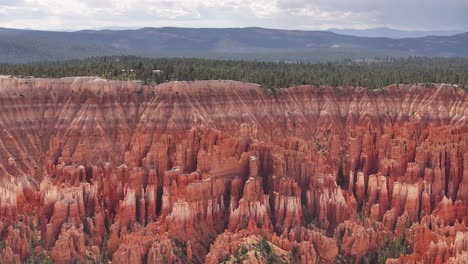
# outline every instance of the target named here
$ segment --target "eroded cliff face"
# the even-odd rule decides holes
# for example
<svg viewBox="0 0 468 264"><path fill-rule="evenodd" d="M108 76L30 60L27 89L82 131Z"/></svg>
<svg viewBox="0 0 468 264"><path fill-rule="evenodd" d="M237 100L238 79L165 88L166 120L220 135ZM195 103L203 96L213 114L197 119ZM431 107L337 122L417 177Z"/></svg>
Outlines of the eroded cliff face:
<svg viewBox="0 0 468 264"><path fill-rule="evenodd" d="M391 257L386 263L467 263L468 256L468 92L450 85L397 85L374 91L350 87L340 88L303 86L269 92L256 85L227 81L174 82L156 86L143 86L135 82L117 82L83 78L54 79L0 79L0 225L2 245L1 262L25 260L31 256L63 263L111 260L115 263L215 263L225 260L263 263L272 258L285 262L316 263L383 261L382 256Z"/></svg>

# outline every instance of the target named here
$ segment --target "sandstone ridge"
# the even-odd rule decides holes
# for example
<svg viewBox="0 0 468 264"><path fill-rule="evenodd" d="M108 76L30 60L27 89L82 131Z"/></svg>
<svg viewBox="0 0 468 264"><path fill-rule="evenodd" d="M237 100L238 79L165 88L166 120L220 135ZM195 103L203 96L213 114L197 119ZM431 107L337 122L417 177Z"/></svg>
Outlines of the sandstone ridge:
<svg viewBox="0 0 468 264"><path fill-rule="evenodd" d="M0 262L25 261L32 256L61 263L113 260L112 263L217 263L223 261L267 262L271 257L284 262L315 263L378 261L385 255L387 263L465 263L468 255L468 91L446 84L393 85L373 91L357 87L298 86L286 89L267 90L258 85L231 81L172 82L154 86L131 82L108 81L96 78L32 79L0 78L0 237L4 242Z"/></svg>

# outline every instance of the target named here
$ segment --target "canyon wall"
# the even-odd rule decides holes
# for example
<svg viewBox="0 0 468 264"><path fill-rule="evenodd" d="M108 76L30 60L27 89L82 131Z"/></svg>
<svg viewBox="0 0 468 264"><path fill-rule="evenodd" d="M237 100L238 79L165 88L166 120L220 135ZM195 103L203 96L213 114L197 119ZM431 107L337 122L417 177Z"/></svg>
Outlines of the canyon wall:
<svg viewBox="0 0 468 264"><path fill-rule="evenodd" d="M217 263L223 261L243 261L247 263L262 263L270 261L305 263L361 263L467 263L468 257L468 91L450 85L436 84L395 85L374 91L353 87L320 87L304 86L270 91L257 85L230 81L173 82L149 87L135 82L120 82L89 78L41 79L18 79L0 78L0 232L1 246L0 263L26 261L32 258L59 263L81 262L144 263Z"/></svg>

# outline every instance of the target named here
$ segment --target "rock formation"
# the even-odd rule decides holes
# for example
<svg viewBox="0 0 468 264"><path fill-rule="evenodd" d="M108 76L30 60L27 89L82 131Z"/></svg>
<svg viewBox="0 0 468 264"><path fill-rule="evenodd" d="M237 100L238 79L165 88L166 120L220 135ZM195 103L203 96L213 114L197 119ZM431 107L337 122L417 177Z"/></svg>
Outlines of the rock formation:
<svg viewBox="0 0 468 264"><path fill-rule="evenodd" d="M140 263L217 263L221 261L260 263L271 261L306 263L362 262L413 263L466 263L468 252L468 91L443 84L395 85L372 91L355 87L302 86L268 91L254 84L224 81L171 82L155 86L142 85L137 82L117 82L91 78L31 79L2 78L0 86L0 263L36 260L60 263L85 262Z"/></svg>

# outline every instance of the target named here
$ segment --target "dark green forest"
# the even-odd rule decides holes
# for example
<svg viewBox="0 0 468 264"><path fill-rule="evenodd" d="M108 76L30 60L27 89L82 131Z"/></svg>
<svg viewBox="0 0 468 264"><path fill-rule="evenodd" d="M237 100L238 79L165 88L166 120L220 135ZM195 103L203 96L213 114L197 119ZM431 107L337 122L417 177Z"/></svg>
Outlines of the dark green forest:
<svg viewBox="0 0 468 264"><path fill-rule="evenodd" d="M72 76L98 76L106 79L117 80L139 80L145 84L155 84L169 81L216 80L233 80L256 83L271 89L305 84L314 85L349 86L360 86L374 89L397 83L401 84L414 83L447 83L468 86L468 59L460 58L432 58L420 57L350 60L332 63L299 63L217 60L193 58L147 58L131 56L122 56L118 57L93 57L88 59L24 64L0 64L0 75L6 75L20 77L53 78Z"/></svg>

